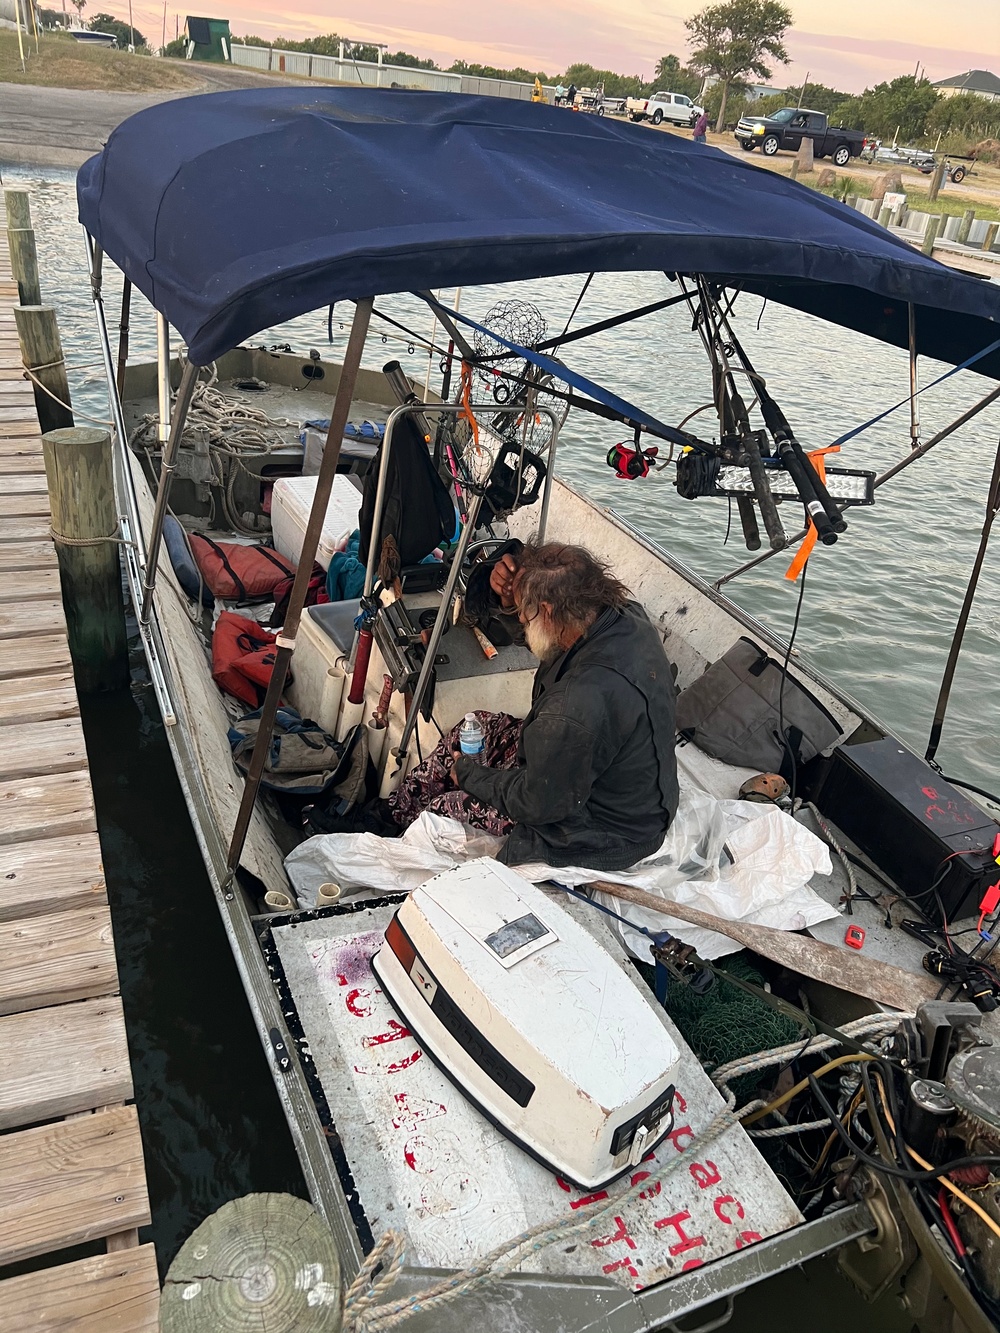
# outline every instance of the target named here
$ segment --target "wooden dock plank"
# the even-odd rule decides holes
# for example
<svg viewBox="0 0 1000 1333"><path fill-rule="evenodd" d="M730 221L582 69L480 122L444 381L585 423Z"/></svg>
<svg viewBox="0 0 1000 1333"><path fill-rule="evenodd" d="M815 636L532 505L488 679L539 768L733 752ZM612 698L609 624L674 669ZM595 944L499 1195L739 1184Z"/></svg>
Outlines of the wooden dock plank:
<svg viewBox="0 0 1000 1333"><path fill-rule="evenodd" d="M61 599L41 600L25 604L14 604L0 603L0 639L14 639L43 635L64 629L65 621Z"/></svg>
<svg viewBox="0 0 1000 1333"><path fill-rule="evenodd" d="M4 959L0 974L0 1016L83 999L106 997L118 991L118 981L109 908L96 906L0 923L0 958Z"/></svg>
<svg viewBox="0 0 1000 1333"><path fill-rule="evenodd" d="M0 541L0 575L15 571L37 571L57 568L55 546L51 538L32 542L6 543Z"/></svg>
<svg viewBox="0 0 1000 1333"><path fill-rule="evenodd" d="M61 595L61 587L58 568L54 567L16 570L6 570L0 565L4 575L0 581L0 602L11 602L20 603L43 600L51 600Z"/></svg>
<svg viewBox="0 0 1000 1333"><path fill-rule="evenodd" d="M70 668L72 664L65 630L61 627L57 630L31 637L4 639L0 638L0 680L20 679L33 675L57 672Z"/></svg>
<svg viewBox="0 0 1000 1333"><path fill-rule="evenodd" d="M11 725L76 716L79 710L73 674L69 671L47 675L0 681L0 726Z"/></svg>
<svg viewBox="0 0 1000 1333"><path fill-rule="evenodd" d="M154 1246L148 1245L98 1256L0 1282L0 1333L157 1333L159 1324L159 1288Z"/></svg>
<svg viewBox="0 0 1000 1333"><path fill-rule="evenodd" d="M8 494L6 485L0 495L0 519L29 517L48 517L50 513L48 495L45 489L29 494Z"/></svg>
<svg viewBox="0 0 1000 1333"><path fill-rule="evenodd" d="M5 436L0 435L0 456L29 456L43 462L43 451L40 434L36 425L33 431L28 431L20 435L9 434Z"/></svg>
<svg viewBox="0 0 1000 1333"><path fill-rule="evenodd" d="M47 495L47 484L46 475L43 468L36 467L32 473L8 478L3 484L3 493L8 497L16 494Z"/></svg>
<svg viewBox="0 0 1000 1333"><path fill-rule="evenodd" d="M74 836L48 838L44 841L11 843L0 847L0 922L75 908L88 908L106 902L106 890L99 839L96 833L85 833Z"/></svg>
<svg viewBox="0 0 1000 1333"><path fill-rule="evenodd" d="M50 537L50 521L47 517L30 517L6 518L0 524L0 543L7 542L21 543L27 541L33 541L45 539Z"/></svg>
<svg viewBox="0 0 1000 1333"><path fill-rule="evenodd" d="M29 781L0 782L0 845L66 835L88 833L96 830L93 800L88 774L84 771L38 777Z"/></svg>
<svg viewBox="0 0 1000 1333"><path fill-rule="evenodd" d="M137 1114L133 1105L105 1110L48 1125L9 1134L4 1137L4 1168L0 1176L0 1263L11 1263L149 1223L150 1216Z"/></svg>
<svg viewBox="0 0 1000 1333"><path fill-rule="evenodd" d="M5 1052L3 1074L0 1080L0 1130L22 1127L129 1100L134 1096L121 997L114 996L0 1017L0 1048Z"/></svg>
<svg viewBox="0 0 1000 1333"><path fill-rule="evenodd" d="M47 775L69 773L79 770L87 771L87 753L81 722L78 716L69 716L26 723L18 727L0 726L0 782L34 778Z"/></svg>

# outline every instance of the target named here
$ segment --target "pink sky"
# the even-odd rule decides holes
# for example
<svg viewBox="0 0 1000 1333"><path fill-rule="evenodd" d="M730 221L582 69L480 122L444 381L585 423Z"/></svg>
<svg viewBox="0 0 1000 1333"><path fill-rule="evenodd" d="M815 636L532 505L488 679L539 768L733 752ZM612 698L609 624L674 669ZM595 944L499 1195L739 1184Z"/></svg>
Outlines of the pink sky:
<svg viewBox="0 0 1000 1333"><path fill-rule="evenodd" d="M532 0L507 0L503 7L477 0L354 0L335 0L335 9L320 0L296 0L295 6L280 11L252 0L209 0L209 8L199 12L228 18L235 34L299 38L335 31L354 38L384 42L446 65L457 59L503 66L522 65L558 73L574 60L650 78L657 58L668 51L686 57L684 18L701 5L680 0L550 0L542 6ZM976 67L1000 73L1000 4L995 0L965 0L959 5L930 0L790 0L795 21L786 41L793 63L775 70L773 82L779 86L798 83L806 76L851 91L912 71L918 59L934 81ZM153 44L159 45L163 10L145 0L133 0L133 20ZM107 10L127 19L127 1L117 0ZM174 10L168 9L167 32L173 37ZM91 13L104 8L100 0L91 0Z"/></svg>

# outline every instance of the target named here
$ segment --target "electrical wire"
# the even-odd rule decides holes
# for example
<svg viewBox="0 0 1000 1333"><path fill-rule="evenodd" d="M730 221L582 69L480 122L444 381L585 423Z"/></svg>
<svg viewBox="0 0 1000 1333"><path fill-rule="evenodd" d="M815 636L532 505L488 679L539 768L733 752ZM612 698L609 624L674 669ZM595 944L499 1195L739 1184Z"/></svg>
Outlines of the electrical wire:
<svg viewBox="0 0 1000 1333"><path fill-rule="evenodd" d="M989 800L996 805L1000 807L1000 798L988 791L971 783L952 777L942 774L943 780L971 791L975 792Z"/></svg>
<svg viewBox="0 0 1000 1333"><path fill-rule="evenodd" d="M797 603L790 637L787 646L782 669L782 678L779 690L778 708L779 720L779 737L789 759L791 771L790 788L790 795L793 806L795 801L797 780L797 765L795 756L785 731L783 705L785 688L788 677L788 668L799 626L804 596L808 566L808 557L801 570Z"/></svg>
<svg viewBox="0 0 1000 1333"><path fill-rule="evenodd" d="M1000 1157L988 1157L960 1159L939 1168L933 1168L913 1149L907 1145L905 1150L921 1167L925 1168L924 1179L934 1175L940 1177L941 1184L966 1206L976 1213L985 1224L1000 1238L1000 1225L983 1209L948 1178L946 1172L968 1164L977 1164L1000 1163ZM880 1076L877 1086L883 1112L894 1134L896 1134L896 1124L886 1104L884 1087Z"/></svg>
<svg viewBox="0 0 1000 1333"><path fill-rule="evenodd" d="M852 1053L833 1058L816 1071L816 1075L809 1075L797 1083L788 1091L761 1109L755 1111L740 1122L745 1129L774 1111L779 1109L808 1087L811 1080L845 1064L873 1061L876 1057L870 1054ZM840 1122L836 1112L831 1110L827 1101L824 1108L832 1120Z"/></svg>
<svg viewBox="0 0 1000 1333"><path fill-rule="evenodd" d="M809 1074L806 1080L819 1105L829 1117L835 1131L852 1154L872 1169L916 1184L922 1181L941 1180L944 1185L980 1214L1000 1238L1000 1226L955 1186L948 1178L948 1173L966 1166L979 1165L1000 1166L1000 1155L967 1156L933 1167L907 1145L906 1151L924 1169L920 1171L886 1162L862 1150L850 1137L849 1133L841 1125L837 1115L814 1075ZM895 1135L895 1125L883 1100L883 1108Z"/></svg>

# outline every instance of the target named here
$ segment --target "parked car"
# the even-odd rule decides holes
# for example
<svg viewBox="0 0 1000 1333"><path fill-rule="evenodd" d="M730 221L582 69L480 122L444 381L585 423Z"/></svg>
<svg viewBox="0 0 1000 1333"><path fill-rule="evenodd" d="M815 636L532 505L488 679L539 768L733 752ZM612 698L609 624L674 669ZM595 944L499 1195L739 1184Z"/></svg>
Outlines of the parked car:
<svg viewBox="0 0 1000 1333"><path fill-rule="evenodd" d="M692 126L702 113L703 108L695 104L687 96L659 90L647 99L639 98L628 98L626 104L626 112L633 121L639 122L647 119L656 126L666 120L679 125Z"/></svg>
<svg viewBox="0 0 1000 1333"><path fill-rule="evenodd" d="M815 158L831 157L836 166L845 166L852 158L860 155L865 139L864 131L831 126L825 113L799 108L786 107L767 117L746 116L740 119L735 130L735 137L745 151L752 151L759 146L764 154L770 156L782 149L797 151L805 137L813 141Z"/></svg>

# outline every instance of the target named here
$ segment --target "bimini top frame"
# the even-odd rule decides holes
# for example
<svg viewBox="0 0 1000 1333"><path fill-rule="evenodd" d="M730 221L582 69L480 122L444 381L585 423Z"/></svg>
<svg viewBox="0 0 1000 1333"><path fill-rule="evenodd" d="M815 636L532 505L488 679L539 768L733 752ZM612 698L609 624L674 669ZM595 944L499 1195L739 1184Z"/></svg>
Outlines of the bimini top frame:
<svg viewBox="0 0 1000 1333"><path fill-rule="evenodd" d="M905 348L915 307L918 353L956 364L991 344L1000 332L1000 293L996 286L947 269L845 205L730 155L606 118L571 116L557 109L505 99L394 90L266 88L166 102L127 119L78 174L79 217L95 240L186 340L192 361L204 365L262 329L340 299L567 274L644 269L708 276ZM977 364L977 370L1000 379L999 350Z"/></svg>

